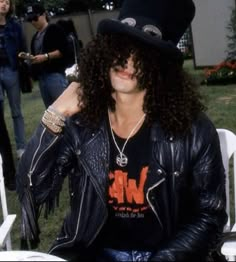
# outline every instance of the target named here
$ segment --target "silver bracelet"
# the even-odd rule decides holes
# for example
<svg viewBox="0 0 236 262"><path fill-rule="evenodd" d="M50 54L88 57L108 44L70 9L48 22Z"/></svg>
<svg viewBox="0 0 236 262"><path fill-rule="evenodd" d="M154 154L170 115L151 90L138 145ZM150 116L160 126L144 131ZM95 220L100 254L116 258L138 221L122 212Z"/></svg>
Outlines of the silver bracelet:
<svg viewBox="0 0 236 262"><path fill-rule="evenodd" d="M42 118L42 123L54 133L61 133L65 124L65 118L62 119L58 114L56 114L48 109L44 112L44 114Z"/></svg>
<svg viewBox="0 0 236 262"><path fill-rule="evenodd" d="M63 128L47 121L44 121L46 120L42 118L42 122L44 125L46 127L51 131L56 134L60 134L62 132Z"/></svg>

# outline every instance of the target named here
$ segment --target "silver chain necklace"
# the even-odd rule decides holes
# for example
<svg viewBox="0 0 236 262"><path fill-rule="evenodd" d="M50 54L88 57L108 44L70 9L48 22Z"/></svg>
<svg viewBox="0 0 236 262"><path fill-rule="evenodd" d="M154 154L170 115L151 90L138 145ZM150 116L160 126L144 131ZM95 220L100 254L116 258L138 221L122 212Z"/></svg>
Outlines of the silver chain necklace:
<svg viewBox="0 0 236 262"><path fill-rule="evenodd" d="M114 133L111 126L111 120L110 122L109 112L108 114L109 122L112 138L117 149L119 153L116 157L116 163L121 167L125 167L128 163L128 157L123 153L128 141L139 125L142 121L146 115L145 113L143 116L142 116L134 127L129 134L123 145L121 151L115 139Z"/></svg>

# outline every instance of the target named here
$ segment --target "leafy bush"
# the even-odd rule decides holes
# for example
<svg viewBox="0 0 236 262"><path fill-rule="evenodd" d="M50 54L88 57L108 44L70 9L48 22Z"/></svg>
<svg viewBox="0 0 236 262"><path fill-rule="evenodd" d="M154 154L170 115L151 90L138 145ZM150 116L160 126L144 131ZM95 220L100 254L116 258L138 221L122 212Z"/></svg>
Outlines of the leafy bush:
<svg viewBox="0 0 236 262"><path fill-rule="evenodd" d="M227 36L228 42L227 60L235 60L236 58L236 8L232 9L230 20L228 26L226 27L229 33Z"/></svg>
<svg viewBox="0 0 236 262"><path fill-rule="evenodd" d="M226 61L221 63L214 67L210 69L208 68L204 70L205 78L202 82L201 84L212 85L223 85L232 84L236 83L236 60L231 60L233 61Z"/></svg>
<svg viewBox="0 0 236 262"><path fill-rule="evenodd" d="M212 68L206 68L204 71L205 75L205 79L201 82L201 84L212 85L223 85L232 84L236 83L236 8L233 8L231 14L228 26L226 28L228 31L227 40L228 38L228 45L227 56L226 61L223 62L219 64Z"/></svg>

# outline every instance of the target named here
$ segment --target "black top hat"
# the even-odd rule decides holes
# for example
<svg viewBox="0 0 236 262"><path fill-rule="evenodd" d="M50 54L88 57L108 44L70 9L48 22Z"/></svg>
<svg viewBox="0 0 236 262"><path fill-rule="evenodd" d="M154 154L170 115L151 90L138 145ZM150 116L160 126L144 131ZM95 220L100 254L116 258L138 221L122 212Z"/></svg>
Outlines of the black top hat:
<svg viewBox="0 0 236 262"><path fill-rule="evenodd" d="M118 33L126 34L152 46L159 48L161 52L168 56L182 60L182 55L180 50L176 46L190 24L195 14L195 7L192 0L124 0L119 15L118 20L112 19L105 19L100 22L98 26L97 32L101 34Z"/></svg>

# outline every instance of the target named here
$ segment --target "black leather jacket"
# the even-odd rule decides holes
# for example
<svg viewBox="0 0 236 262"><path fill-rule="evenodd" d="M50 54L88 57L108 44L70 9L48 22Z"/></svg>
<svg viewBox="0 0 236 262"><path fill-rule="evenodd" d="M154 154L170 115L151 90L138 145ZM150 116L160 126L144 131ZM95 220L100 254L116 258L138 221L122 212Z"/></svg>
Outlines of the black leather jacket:
<svg viewBox="0 0 236 262"><path fill-rule="evenodd" d="M152 153L149 163L149 174L152 184L148 190L146 196L148 202L163 230L164 239L159 247L158 245L153 261L165 261L188 260L205 258L215 247L222 233L227 216L225 212L225 178L217 132L210 120L203 113L193 124L191 131L183 138L166 136L159 124L155 123L151 128ZM37 217L37 208L45 202L49 208L60 189L64 176L69 175L70 184L71 210L65 220L60 234L50 250L51 253L58 249L73 247L87 248L91 245L98 235L108 216L107 205L107 193L109 164L109 147L106 120L96 131L83 127L78 117L69 120L63 133L58 136L51 133L41 124L29 142L26 151L20 162L17 174L17 185L20 201L22 205L22 231L23 237L38 238Z"/></svg>

